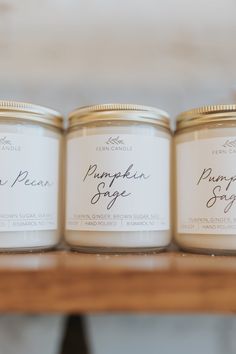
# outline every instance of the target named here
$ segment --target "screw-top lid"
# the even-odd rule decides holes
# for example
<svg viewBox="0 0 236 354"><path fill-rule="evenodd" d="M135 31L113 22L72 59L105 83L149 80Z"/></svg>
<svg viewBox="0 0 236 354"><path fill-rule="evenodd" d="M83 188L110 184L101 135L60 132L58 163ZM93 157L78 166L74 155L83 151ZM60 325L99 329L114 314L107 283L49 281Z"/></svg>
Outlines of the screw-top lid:
<svg viewBox="0 0 236 354"><path fill-rule="evenodd" d="M236 121L236 104L223 104L221 105L217 105L205 106L186 111L177 116L177 131L186 128L203 124L213 123L217 123L232 121Z"/></svg>
<svg viewBox="0 0 236 354"><path fill-rule="evenodd" d="M28 103L9 101L0 100L0 121L2 117L3 118L12 119L17 119L37 122L63 129L63 118L60 113L51 109L41 106Z"/></svg>
<svg viewBox="0 0 236 354"><path fill-rule="evenodd" d="M132 121L149 123L158 125L169 129L169 115L164 111L156 108L133 104L101 104L99 105L87 106L76 109L69 114L69 127L73 127L79 125L96 121L123 121Z"/></svg>

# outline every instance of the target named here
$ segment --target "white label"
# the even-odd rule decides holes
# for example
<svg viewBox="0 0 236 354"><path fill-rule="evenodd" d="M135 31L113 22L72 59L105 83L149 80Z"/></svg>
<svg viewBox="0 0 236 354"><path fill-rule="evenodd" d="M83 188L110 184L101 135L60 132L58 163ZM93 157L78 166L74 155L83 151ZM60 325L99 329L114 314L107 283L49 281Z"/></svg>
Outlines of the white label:
<svg viewBox="0 0 236 354"><path fill-rule="evenodd" d="M58 168L59 143L56 139L39 136L32 136L21 134L11 134L5 133L0 135L0 231L19 231L42 230L53 230L57 228Z"/></svg>
<svg viewBox="0 0 236 354"><path fill-rule="evenodd" d="M236 137L223 137L219 138L212 138L190 142L182 143L177 146L177 192L178 226L178 232L183 233L208 234L236 234Z"/></svg>
<svg viewBox="0 0 236 354"><path fill-rule="evenodd" d="M169 230L169 140L164 138L136 135L122 134L118 136L108 135L100 135L74 138L68 141L67 178L67 229L72 230L125 231L160 230Z"/></svg>

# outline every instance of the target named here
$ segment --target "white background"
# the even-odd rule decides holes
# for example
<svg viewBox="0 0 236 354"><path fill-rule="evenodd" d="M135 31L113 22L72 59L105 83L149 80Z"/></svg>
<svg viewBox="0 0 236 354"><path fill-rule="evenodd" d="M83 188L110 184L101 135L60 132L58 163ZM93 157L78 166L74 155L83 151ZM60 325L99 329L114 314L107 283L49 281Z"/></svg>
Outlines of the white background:
<svg viewBox="0 0 236 354"><path fill-rule="evenodd" d="M235 14L236 10L236 2L232 0L200 0L196 1L178 0L70 0L0 0L0 63L1 97L28 100L56 107L64 113L79 105L101 102L134 102L162 107L174 114L184 109L207 103L232 101L236 80L235 60L236 46L235 36L236 30Z"/></svg>

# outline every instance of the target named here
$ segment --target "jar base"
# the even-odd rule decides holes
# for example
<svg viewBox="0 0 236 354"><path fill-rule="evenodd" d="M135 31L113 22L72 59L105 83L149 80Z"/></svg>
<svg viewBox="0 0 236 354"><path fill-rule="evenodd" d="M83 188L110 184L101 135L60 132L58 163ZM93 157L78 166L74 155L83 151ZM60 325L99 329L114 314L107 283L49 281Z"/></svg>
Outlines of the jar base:
<svg viewBox="0 0 236 354"><path fill-rule="evenodd" d="M2 254L6 253L9 254L18 254L23 253L21 254L28 253L33 253L48 252L56 249L57 245L53 245L55 246L44 246L28 247L8 248L1 248L0 246L0 253Z"/></svg>
<svg viewBox="0 0 236 354"><path fill-rule="evenodd" d="M175 234L174 238L177 245L181 250L192 253L211 255L236 255L236 239L234 235L230 235L200 234L189 234Z"/></svg>
<svg viewBox="0 0 236 354"><path fill-rule="evenodd" d="M137 232L133 231L75 231L67 230L65 239L68 246L72 249L87 253L133 253L158 252L168 247L170 240L170 230L152 231L141 231Z"/></svg>
<svg viewBox="0 0 236 354"><path fill-rule="evenodd" d="M84 253L101 254L125 254L134 253L138 254L145 253L158 253L166 251L167 247L164 246L160 247L141 247L143 248L137 247L128 247L130 248L124 247L97 247L79 246L69 245L69 246L72 251Z"/></svg>
<svg viewBox="0 0 236 354"><path fill-rule="evenodd" d="M208 249L204 248L186 247L182 246L178 246L180 250L187 252L187 253L200 254L214 256L224 256L236 255L236 250L232 250L216 249L211 249L213 248Z"/></svg>

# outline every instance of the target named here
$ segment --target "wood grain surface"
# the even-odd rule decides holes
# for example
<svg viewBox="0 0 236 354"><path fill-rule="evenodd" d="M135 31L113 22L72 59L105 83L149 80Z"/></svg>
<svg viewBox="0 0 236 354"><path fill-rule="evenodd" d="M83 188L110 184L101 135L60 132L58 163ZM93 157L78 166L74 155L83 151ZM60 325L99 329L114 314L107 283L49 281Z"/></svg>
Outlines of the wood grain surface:
<svg viewBox="0 0 236 354"><path fill-rule="evenodd" d="M74 253L65 251L57 251L43 254L0 254L0 312L9 312L41 313L46 312L73 313L132 311L137 312L188 312L223 313L236 312L236 257L195 255L171 252L167 253L144 255L94 255Z"/></svg>

